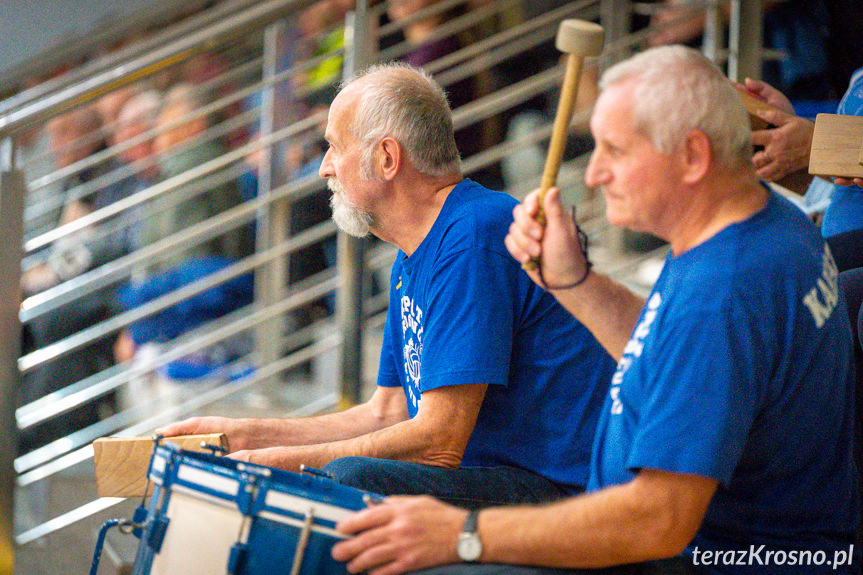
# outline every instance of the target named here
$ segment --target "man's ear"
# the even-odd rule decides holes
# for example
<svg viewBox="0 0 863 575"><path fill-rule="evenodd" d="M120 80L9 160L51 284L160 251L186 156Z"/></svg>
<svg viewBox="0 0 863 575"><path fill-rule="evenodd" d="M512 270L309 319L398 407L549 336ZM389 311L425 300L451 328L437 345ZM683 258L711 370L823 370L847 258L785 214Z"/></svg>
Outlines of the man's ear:
<svg viewBox="0 0 863 575"><path fill-rule="evenodd" d="M379 143L377 159L376 157L379 173L381 178L386 181L391 181L397 174L401 168L403 159L401 146L398 141L391 137L386 137Z"/></svg>
<svg viewBox="0 0 863 575"><path fill-rule="evenodd" d="M697 129L690 131L687 135L681 151L683 156L680 159L683 169L683 182L689 184L694 184L700 182L706 175L713 161L713 153L709 139L702 131Z"/></svg>

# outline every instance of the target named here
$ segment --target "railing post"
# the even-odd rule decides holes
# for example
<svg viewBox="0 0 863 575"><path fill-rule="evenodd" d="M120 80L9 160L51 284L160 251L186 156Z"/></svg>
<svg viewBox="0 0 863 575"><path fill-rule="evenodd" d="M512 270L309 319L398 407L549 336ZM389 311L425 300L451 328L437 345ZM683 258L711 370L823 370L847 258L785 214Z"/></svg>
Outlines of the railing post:
<svg viewBox="0 0 863 575"><path fill-rule="evenodd" d="M22 240L23 199L25 188L23 174L15 169L15 148L13 139L9 136L0 143L0 221L4 222L0 230L0 433L4 434L3 446L0 450L0 575L12 575L14 566L14 462L18 441L17 427L15 418L16 400L20 379L17 362L20 351L20 337L19 304L21 300L20 279Z"/></svg>
<svg viewBox="0 0 863 575"><path fill-rule="evenodd" d="M631 33L632 17L632 2L628 0L602 0L600 4L600 22L605 31L605 48L601 58L602 67L607 67L625 59L629 56L632 49L617 43ZM620 227L609 226L604 232L603 242L608 246L612 253L618 255L624 253L625 239L630 232Z"/></svg>
<svg viewBox="0 0 863 575"><path fill-rule="evenodd" d="M286 108L286 103L277 100L285 92L272 83L274 76L281 72L280 57L286 33L285 21L278 21L268 26L264 34L263 79L265 86L262 91L259 137L265 138L281 127L286 117L278 112ZM256 252L265 251L285 241L290 233L290 200L286 199L268 204L260 209L256 222ZM256 307L263 308L278 301L283 297L288 280L289 256L275 259L255 271L255 293ZM255 333L255 348L259 366L264 366L279 359L281 352L282 330L282 317L277 317L261 324ZM258 195L264 197L277 187L284 175L279 171L273 144L262 149L258 173Z"/></svg>
<svg viewBox="0 0 863 575"><path fill-rule="evenodd" d="M341 280L338 295L338 312L343 344L342 348L340 372L341 390L340 408L346 408L361 402L362 373L363 314L362 307L365 270L364 261L365 240L349 236L343 232L338 233L338 267ZM356 4L356 9L346 17L344 77L349 79L371 63L373 50L370 18L367 1L359 0Z"/></svg>
<svg viewBox="0 0 863 575"><path fill-rule="evenodd" d="M608 47L616 46L616 42L631 33L632 13L632 2L628 0L601 0L600 5L600 22L605 32L605 42ZM629 54L618 47L612 50L608 48L604 58L612 63L625 59Z"/></svg>
<svg viewBox="0 0 863 575"><path fill-rule="evenodd" d="M709 59L715 63L719 64L720 54L723 48L724 26L720 3L716 0L712 0L705 9L705 21L702 50L703 54Z"/></svg>
<svg viewBox="0 0 863 575"><path fill-rule="evenodd" d="M728 76L731 80L740 81L747 77L760 80L762 69L762 34L763 8L761 0L732 0L729 24L729 41Z"/></svg>

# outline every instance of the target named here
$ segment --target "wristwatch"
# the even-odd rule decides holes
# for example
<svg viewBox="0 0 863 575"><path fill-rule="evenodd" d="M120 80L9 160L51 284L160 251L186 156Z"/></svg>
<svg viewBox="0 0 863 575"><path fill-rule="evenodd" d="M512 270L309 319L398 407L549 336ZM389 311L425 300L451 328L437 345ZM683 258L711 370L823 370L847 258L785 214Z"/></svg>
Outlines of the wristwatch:
<svg viewBox="0 0 863 575"><path fill-rule="evenodd" d="M459 536L457 547L457 553L460 559L465 562L476 562L480 557L482 553L482 546L477 529L478 517L480 510L471 510L465 521L463 529Z"/></svg>

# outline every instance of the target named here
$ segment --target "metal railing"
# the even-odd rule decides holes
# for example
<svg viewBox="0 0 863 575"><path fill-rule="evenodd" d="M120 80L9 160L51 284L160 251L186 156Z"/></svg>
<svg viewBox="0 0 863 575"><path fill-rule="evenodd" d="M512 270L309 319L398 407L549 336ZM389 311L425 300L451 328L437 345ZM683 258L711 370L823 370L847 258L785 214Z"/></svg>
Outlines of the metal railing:
<svg viewBox="0 0 863 575"><path fill-rule="evenodd" d="M142 44L90 64L79 72L0 104L0 213L4 214L0 276L4 329L0 378L0 430L32 430L130 386L134 382L179 359L249 333L254 349L215 372L194 397L162 409L158 399L122 408L107 417L17 456L5 449L0 458L0 537L12 538L12 483L27 487L93 458L91 441L106 434L136 435L273 380L335 347L342 349L341 392L323 394L292 414L300 415L359 401L364 326L382 324L387 292L365 297L369 272L391 264L394 249L368 251L363 242L338 234L338 273L332 266L298 282L289 281L290 260L302 249L336 237L335 226L328 220L296 232L286 226L298 202L324 190L319 178L288 179L279 161L285 145L310 138L325 116L288 114L278 108L286 82L298 98L310 91L295 80L334 56L345 58L345 77L379 59L401 58L415 47L403 40L378 53L379 39L399 33L408 23L462 6L466 0L445 0L401 22L380 26L384 7L360 3L346 21L345 50L290 60L290 65L279 67L280 46L289 39L292 17L312 0L242 1L225 3L217 13L203 15ZM258 136L219 156L55 228L24 240L15 222L22 218L24 188L15 161L15 141L21 133L113 90L165 72L190 57L217 46L238 50L244 56L205 85L207 91L235 83L234 88L177 120L150 129L128 141L111 146L30 183L33 188L55 184L164 134L191 119L221 114L260 93L260 103L218 122L185 147L220 139L240 129L255 130ZM27 267L37 265L52 245L88 230L108 236L117 233L119 219L147 208L154 200L168 198L178 202L233 182L246 171L246 158L262 155L257 168L258 194L203 220L24 299L19 310L21 253ZM254 303L192 329L148 360L117 363L16 408L13 392L22 376L78 351L241 276L255 273ZM222 238L254 223L257 249L218 271L131 309L112 314L56 341L22 355L16 353L21 326L131 280L139 273L180 249ZM550 42L563 18L621 18L619 3L595 0L570 2L509 27L492 25L522 1L507 0L462 13L437 29L427 41L432 42L485 25L493 31L426 65L444 87L506 66L508 61ZM501 83L453 111L455 129L479 127L538 98L555 94L563 68L552 62L512 83ZM523 147L543 144L551 132L551 120L519 140L499 140L462 162L466 175L481 174ZM340 331L321 340L315 323L284 333L285 317L337 292ZM13 537L22 546L115 505L119 500L101 499L89 502L70 502L71 508ZM139 167L119 166L96 179L73 188L51 205L33 206L23 215L31 219L135 174ZM600 201L585 191L579 213L593 236L606 233ZM616 58L638 48L645 35L618 32L608 38ZM239 362L253 366L253 371L228 385L223 383ZM570 161L573 187L585 158ZM176 147L152 163L183 153ZM528 190L510 189L517 196ZM584 122L584 110L575 121Z"/></svg>

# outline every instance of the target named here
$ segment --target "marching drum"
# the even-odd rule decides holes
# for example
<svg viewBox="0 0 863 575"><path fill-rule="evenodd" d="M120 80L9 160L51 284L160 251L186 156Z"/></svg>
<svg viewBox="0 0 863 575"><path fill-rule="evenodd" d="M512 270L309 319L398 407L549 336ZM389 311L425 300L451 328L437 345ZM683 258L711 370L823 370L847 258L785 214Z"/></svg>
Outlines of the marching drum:
<svg viewBox="0 0 863 575"><path fill-rule="evenodd" d="M347 574L344 564L333 560L330 553L334 542L347 537L335 531L335 522L380 497L334 482L316 469L297 474L202 453L184 451L169 444L156 446L147 476L155 486L144 519L142 507L136 515L135 533L141 538L132 575L210 575L226 573L234 575L269 575L273 573L288 573L292 575Z"/></svg>

